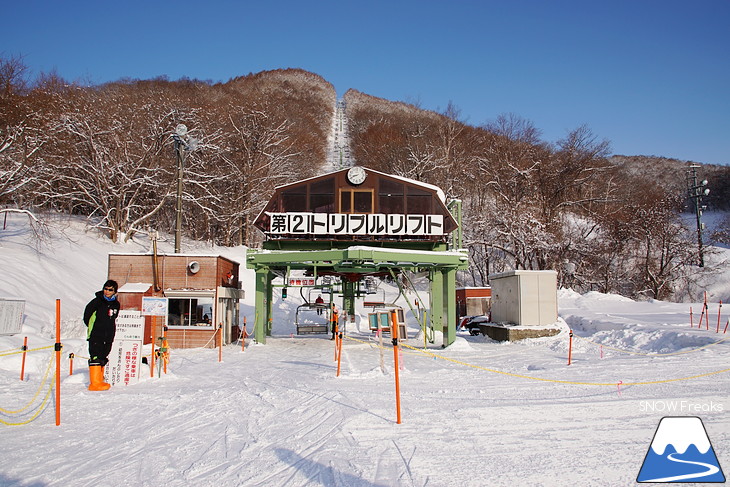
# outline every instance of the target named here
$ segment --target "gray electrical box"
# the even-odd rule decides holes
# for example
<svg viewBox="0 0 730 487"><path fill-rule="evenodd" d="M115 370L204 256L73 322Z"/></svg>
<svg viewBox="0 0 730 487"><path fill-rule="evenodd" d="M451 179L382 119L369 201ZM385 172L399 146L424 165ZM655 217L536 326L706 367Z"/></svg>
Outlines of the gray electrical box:
<svg viewBox="0 0 730 487"><path fill-rule="evenodd" d="M557 320L557 272L550 270L540 271L516 270L497 274L491 274L489 278L492 289L492 295L491 322L496 323L509 323L526 326L540 326L554 324Z"/></svg>

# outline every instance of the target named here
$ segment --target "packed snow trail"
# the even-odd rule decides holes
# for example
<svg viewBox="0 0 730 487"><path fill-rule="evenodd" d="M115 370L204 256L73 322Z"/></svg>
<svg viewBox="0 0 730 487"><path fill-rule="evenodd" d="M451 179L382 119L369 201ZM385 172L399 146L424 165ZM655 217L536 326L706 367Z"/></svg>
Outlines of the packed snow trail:
<svg viewBox="0 0 730 487"><path fill-rule="evenodd" d="M325 172L331 172L354 166L355 162L351 155L347 116L346 115L346 108L344 100L338 100L336 103L331 132L328 138L327 161Z"/></svg>
<svg viewBox="0 0 730 487"><path fill-rule="evenodd" d="M357 308L358 320L343 345L341 375L337 378L332 343L327 336L297 337L292 317L301 299L273 296L273 333L266 345L226 346L220 363L215 349L172 350L167 376L150 378L148 369L138 383L101 392L88 392L88 369L79 363L70 376L66 362L62 363L61 426L55 426L52 406L25 426L0 426L0 486L218 486L468 487L530 485L633 486L660 419L667 415L701 415L720 465L730 465L730 372L673 382L624 386L619 396L615 387L534 381L523 376L574 382L645 382L693 376L727 368L730 361L730 341L719 342L717 332L689 327L688 304L655 301L637 302L616 296L560 290L558 296L563 332L558 336L504 344L460 331L451 347L428 349L433 355L403 350L401 378L402 424L396 424L392 349L388 349L381 367L381 352L368 330L366 308ZM26 298L24 331L32 348L53 345L54 299L62 299L63 354L86 355L85 328L80 318L86 302L106 277L108 252L146 252L150 244L139 237L126 244L113 244L71 221L62 227L71 238L54 238L34 248L12 222L0 239L5 272L0 273L0 296ZM18 380L21 360L18 354L0 359L0 407L14 410L31 398L47 368L52 350L29 353L25 381ZM251 319L254 315L254 272L243 270L245 294L240 311ZM0 351L19 349L23 335L0 335ZM567 366L567 324L584 339L573 343L573 365ZM243 248L215 248L235 261L246 262ZM602 355L597 344L642 354L630 354L608 349ZM397 298L397 287L385 287L387 300ZM409 336L408 344L421 347L422 339ZM418 324L408 313L409 332ZM496 374L483 369L495 369L515 375ZM697 348L693 353L672 353Z"/></svg>
<svg viewBox="0 0 730 487"><path fill-rule="evenodd" d="M403 424L395 425L392 361L381 372L377 345L365 336L343 347L343 374L336 378L331 342L325 337L290 337L285 322L279 322L279 333L262 345L249 343L244 353L236 346L224 347L223 362L218 364L216 349L174 350L168 374L158 379L144 375L139 384L115 387L107 394L86 391L84 370L64 378L62 427L53 427L52 410L24 429L2 429L4 443L17 446L3 449L4 464L0 481L18 479L52 485L118 485L221 486L318 485L383 487L388 486L418 486L551 485L546 477L579 479L582 485L628 485L636 475L658 418L640 411L641 401L689 399L700 404L721 400L716 390L728 390L728 375L684 383L628 387L620 398L612 388L550 384L487 373L413 353L403 355L402 385ZM454 346L433 352L472 363L566 379L596 379L624 374L623 367L640 379L651 379L664 368L646 367L646 357L617 357L602 360L591 353L576 352L576 366L565 367L564 338L536 339L524 343L502 344L479 337L460 335ZM706 354L704 365L689 356L664 358L672 371L694 372L725 362L729 351L725 347ZM726 414L705 415L720 453L727 451L730 424ZM27 450L18 443L43 452L43 467L27 458ZM598 443L604 451L618 452L610 458L592 454ZM5 386L23 387L15 375Z"/></svg>

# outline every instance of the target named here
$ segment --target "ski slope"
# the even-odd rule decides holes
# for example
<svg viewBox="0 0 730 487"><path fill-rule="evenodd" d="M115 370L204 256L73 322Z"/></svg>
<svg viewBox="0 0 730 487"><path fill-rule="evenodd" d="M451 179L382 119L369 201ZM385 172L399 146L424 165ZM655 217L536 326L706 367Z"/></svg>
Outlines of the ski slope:
<svg viewBox="0 0 730 487"><path fill-rule="evenodd" d="M220 363L214 349L172 350L168 374L152 378L144 370L139 383L102 392L87 391L88 373L82 361L76 361L73 376L63 362L61 382L61 426L55 426L53 406L46 407L36 418L20 426L0 425L0 485L35 486L159 486L461 486L568 485L597 486L633 485L662 416L701 416L721 466L730 466L730 340L713 328L718 306L710 303L710 330L689 325L689 305L699 311L701 303L635 302L619 296L559 291L560 335L505 344L460 332L453 346L441 349L439 336L425 346L411 316L408 341L401 347L400 394L402 423L397 425L393 351L387 339L382 347L365 326L366 309L359 308L357 322L346 330L338 377L333 344L326 335L295 336L292 315L299 301L291 293L285 301L275 297L273 335L264 346L250 341L224 347ZM25 221L13 216L0 235L4 269L0 276L0 296L26 299L23 336L0 336L0 352L17 349L28 335L30 348L53 345L54 299L61 298L64 353L86 353L81 310L106 277L107 252L148 251L149 242L142 240L115 246L75 221L57 220L41 245L30 239ZM0 418L5 422L26 421L36 411L46 389L34 400L52 355L49 351L28 353L25 381L19 381L20 355L0 355ZM202 248L185 241L183 251L219 252L242 263L245 249ZM242 312L252 319L254 291L248 275ZM568 329L574 330L572 364L567 366ZM34 405L26 413L8 414L30 402ZM171 242L161 242L161 251L171 251ZM381 289L393 298L393 288Z"/></svg>

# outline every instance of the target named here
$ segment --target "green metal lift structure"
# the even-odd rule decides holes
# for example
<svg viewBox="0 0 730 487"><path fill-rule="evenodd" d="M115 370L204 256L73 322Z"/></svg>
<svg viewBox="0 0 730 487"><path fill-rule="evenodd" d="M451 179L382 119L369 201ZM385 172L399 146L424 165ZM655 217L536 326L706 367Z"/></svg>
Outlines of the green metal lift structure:
<svg viewBox="0 0 730 487"><path fill-rule="evenodd" d="M468 255L462 248L461 201L452 199L447 205L440 188L357 166L357 170L349 168L276 188L272 198L256 219L255 224L267 236L261 249L249 249L246 260L246 267L255 271L255 305L254 334L256 342L265 344L272 331L273 291L275 287L287 288L289 277L295 274L309 276L319 288L327 287L322 281L339 282L337 294L342 297L341 310L354 316L356 299L362 296L360 282L369 278L392 280L399 285L411 273L426 274L429 282L429 308L421 325L425 337L430 331L442 332L444 348L454 342L456 333L456 272L468 268ZM354 233L354 225L366 225L379 231ZM423 223L432 221L433 232L423 231ZM404 222L413 223L413 232L403 228ZM277 278L282 278L282 284L273 284ZM408 302L417 319L419 314Z"/></svg>

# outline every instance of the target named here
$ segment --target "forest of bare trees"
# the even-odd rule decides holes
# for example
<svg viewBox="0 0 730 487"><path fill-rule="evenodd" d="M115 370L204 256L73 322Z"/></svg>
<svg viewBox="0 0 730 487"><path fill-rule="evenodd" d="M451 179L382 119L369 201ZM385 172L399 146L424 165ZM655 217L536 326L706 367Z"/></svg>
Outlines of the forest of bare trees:
<svg viewBox="0 0 730 487"><path fill-rule="evenodd" d="M352 90L345 93L355 159L384 172L392 172L441 186L449 197L463 200L465 243L470 255L470 270L461 279L464 285L487 285L489 274L513 269L558 270L559 284L580 291L616 292L630 297L666 299L685 289L698 263L697 234L681 215L687 208L686 163L650 157L610 157L610 144L581 125L553 144L542 142L539 128L515 114L498 115L493 123L475 128L459 121L459 110L450 105L440 114L406 104L389 102ZM705 167L707 176L712 178L713 193L703 202L717 209L725 209L728 172L725 167Z"/></svg>
<svg viewBox="0 0 730 487"><path fill-rule="evenodd" d="M183 228L189 237L227 245L255 244L261 239L250 224L276 186L316 174L326 151L326 140L336 96L333 86L314 74L298 70L273 71L249 75L218 84L189 80L125 80L86 88L65 81L51 73L29 83L21 59L0 60L0 205L7 207L59 211L87 216L89 221L106 231L112 240L127 239L139 231L171 232L174 227L178 161L171 136L179 123L189 127L190 142L184 156Z"/></svg>
<svg viewBox="0 0 730 487"><path fill-rule="evenodd" d="M227 246L260 244L262 236L251 223L277 186L322 173L336 96L335 88L320 76L298 69L267 71L217 83L186 79L122 80L97 86L83 86L65 81L52 72L30 79L21 58L0 58L0 208L82 215L117 242L140 232L174 231L178 160L172 135L180 123L189 127L188 145L181 153L184 162L183 229L186 236ZM577 127L555 143L542 142L540 129L515 114L501 115L482 127L461 122L459 109L449 104L442 114L348 90L345 96L354 158L359 165L437 185L451 198L463 200L465 244L470 256L470 270L459 277L464 285L487 285L490 273L513 269L556 269L561 285L580 291L616 292L633 297L668 299L684 286L697 263L696 234L681 222L686 205L685 163L658 158L610 156L610 145L585 126ZM714 191L705 203L724 210L730 175L723 167L705 167Z"/></svg>

